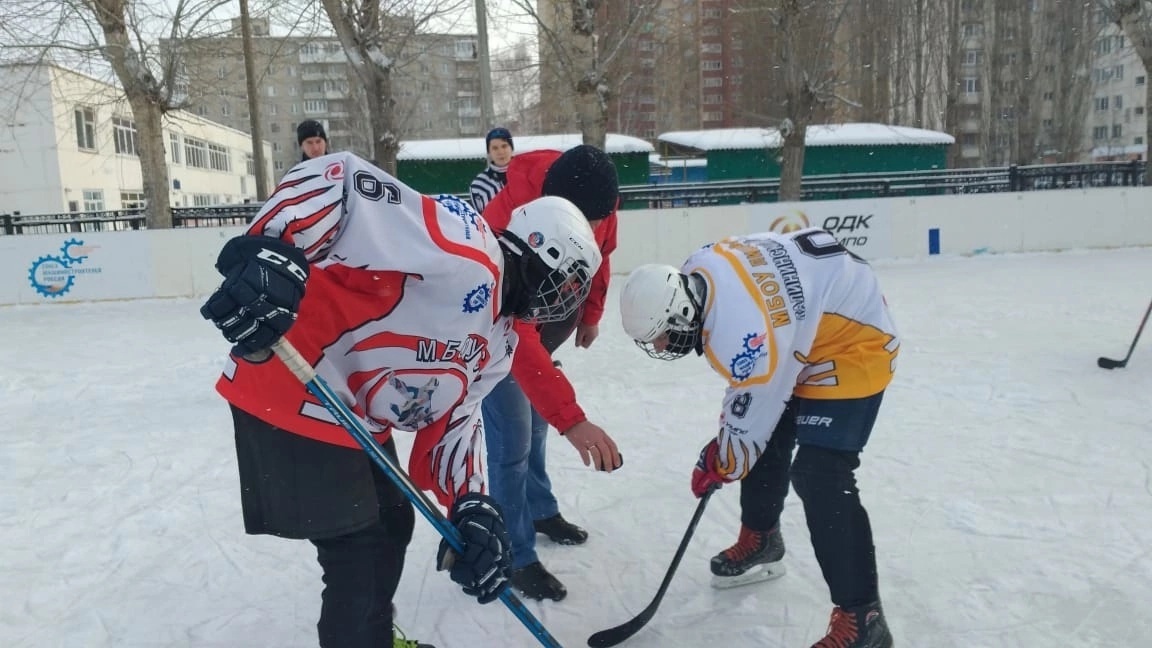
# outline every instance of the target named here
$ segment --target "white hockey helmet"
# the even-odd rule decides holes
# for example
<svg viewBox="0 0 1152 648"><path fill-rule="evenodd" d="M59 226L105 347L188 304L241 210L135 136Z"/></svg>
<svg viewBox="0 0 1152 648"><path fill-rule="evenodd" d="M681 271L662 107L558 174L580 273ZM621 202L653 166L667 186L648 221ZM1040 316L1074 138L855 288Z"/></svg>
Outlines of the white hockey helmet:
<svg viewBox="0 0 1152 648"><path fill-rule="evenodd" d="M514 209L507 227L501 234L507 247L518 259L520 286L528 293L522 306L514 312L519 318L540 323L563 321L576 312L588 296L593 278L602 263L602 255L590 225L580 210L568 200L554 196L543 196Z"/></svg>
<svg viewBox="0 0 1152 648"><path fill-rule="evenodd" d="M673 359L681 357L698 346L701 324L700 306L688 286L689 277L684 276L676 267L660 264L646 264L638 267L630 274L620 294L620 306L623 326L627 334L652 357L663 359ZM666 333L668 337L660 351L652 343Z"/></svg>

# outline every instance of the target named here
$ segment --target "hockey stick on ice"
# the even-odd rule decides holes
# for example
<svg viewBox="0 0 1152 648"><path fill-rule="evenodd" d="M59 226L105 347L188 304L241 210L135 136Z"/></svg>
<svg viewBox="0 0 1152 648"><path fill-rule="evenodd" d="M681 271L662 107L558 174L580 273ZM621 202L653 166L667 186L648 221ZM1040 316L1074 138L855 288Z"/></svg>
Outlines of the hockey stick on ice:
<svg viewBox="0 0 1152 648"><path fill-rule="evenodd" d="M313 368L287 340L281 339L270 348L280 360L307 388L362 447L414 506L457 553L462 550L461 540L457 530L384 450L354 413L339 398ZM532 614L508 587L500 594L500 599L543 645L552 648L561 648L560 644Z"/></svg>
<svg viewBox="0 0 1152 648"><path fill-rule="evenodd" d="M1146 324L1152 311L1152 301L1150 301L1148 308L1145 313L1129 349L1127 354L1122 361L1104 357L1098 358L1098 367L1106 369L1124 368L1131 357L1135 347Z"/></svg>
<svg viewBox="0 0 1152 648"><path fill-rule="evenodd" d="M597 632L589 637L588 644L591 648L608 648L624 642L644 627L654 616L669 586L673 576L685 552L690 540L710 498L717 488L712 486L701 498L694 515L682 539L674 557L654 598L645 609L632 619L618 626Z"/></svg>

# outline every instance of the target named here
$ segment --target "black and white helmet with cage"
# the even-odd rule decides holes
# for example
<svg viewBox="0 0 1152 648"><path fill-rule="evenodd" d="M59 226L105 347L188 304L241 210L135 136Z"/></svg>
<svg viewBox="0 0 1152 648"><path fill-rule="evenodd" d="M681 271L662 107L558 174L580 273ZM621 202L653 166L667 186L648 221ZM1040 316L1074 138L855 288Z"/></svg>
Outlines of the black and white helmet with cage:
<svg viewBox="0 0 1152 648"><path fill-rule="evenodd" d="M686 276L673 266L658 264L646 264L638 267L630 274L621 292L620 304L623 327L629 336L652 357L667 360L679 358L698 348L700 340L701 324L701 290L693 290L692 282L699 279L695 276Z"/></svg>
<svg viewBox="0 0 1152 648"><path fill-rule="evenodd" d="M521 319L541 323L563 321L576 312L588 296L593 278L602 263L602 255L590 225L580 210L568 200L554 196L545 196L526 203L512 212L508 226L500 235L505 247L516 259L519 286L527 293L514 310L514 314Z"/></svg>

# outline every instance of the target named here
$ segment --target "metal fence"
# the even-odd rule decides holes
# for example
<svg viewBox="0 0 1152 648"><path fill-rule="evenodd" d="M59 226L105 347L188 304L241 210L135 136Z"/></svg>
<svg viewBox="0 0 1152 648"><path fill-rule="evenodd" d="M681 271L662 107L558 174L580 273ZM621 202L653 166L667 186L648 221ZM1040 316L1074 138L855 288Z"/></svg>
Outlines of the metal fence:
<svg viewBox="0 0 1152 648"><path fill-rule="evenodd" d="M802 200L810 200L943 195L1144 185L1145 161L1129 161L1086 164L1067 164L811 176L803 177ZM778 201L780 179L746 179L713 182L627 186L621 187L622 208L629 209L705 206ZM0 213L0 235L108 231L145 229L146 222L143 210L110 211L29 215ZM214 227L246 224L260 208L259 202L250 204L172 209L173 227Z"/></svg>
<svg viewBox="0 0 1152 648"><path fill-rule="evenodd" d="M0 214L0 234L8 235L25 234L47 234L135 230L146 229L146 218L143 209L72 212L33 215L9 214ZM226 205L207 207L178 207L172 209L173 227L216 227L246 224L259 209L260 203Z"/></svg>
<svg viewBox="0 0 1152 648"><path fill-rule="evenodd" d="M1086 164L1068 164L918 171L807 176L802 179L802 200L829 200L859 198L945 195L1099 187L1143 186L1145 166L1143 161ZM683 207L778 201L780 182L778 178L621 187L625 208Z"/></svg>

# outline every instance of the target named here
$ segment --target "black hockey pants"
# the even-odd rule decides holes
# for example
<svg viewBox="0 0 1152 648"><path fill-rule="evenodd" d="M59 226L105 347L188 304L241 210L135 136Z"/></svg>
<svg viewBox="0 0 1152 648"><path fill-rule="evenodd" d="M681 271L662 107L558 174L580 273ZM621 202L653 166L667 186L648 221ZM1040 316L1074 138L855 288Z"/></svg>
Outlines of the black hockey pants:
<svg viewBox="0 0 1152 648"><path fill-rule="evenodd" d="M325 585L318 628L321 648L379 648L392 646L392 605L415 524L413 507L363 450L331 445L286 432L233 407L243 509L246 532L310 540L316 547ZM383 445L389 456L396 457L395 443L391 439Z"/></svg>
<svg viewBox="0 0 1152 648"><path fill-rule="evenodd" d="M742 525L754 530L765 531L778 523L790 482L802 501L813 548L835 606L848 607L874 602L879 598L875 553L870 522L859 496L853 471L860 466L859 452L870 435L882 394L850 401L823 401L795 398L790 402L764 452L741 484ZM812 434L800 429L799 448L793 461L793 450L798 441L797 416L806 421L828 419L831 429ZM856 450L832 449L816 445L826 432L842 446L856 445Z"/></svg>
<svg viewBox="0 0 1152 648"><path fill-rule="evenodd" d="M414 525L414 512L411 504L377 467L372 465L380 511L378 520L365 529L337 537L310 540L317 548L318 561L324 571L321 615L317 626L321 648L377 648L392 645L392 605L402 572L407 548L412 536ZM385 448L392 457L396 456L394 444L390 439Z"/></svg>

